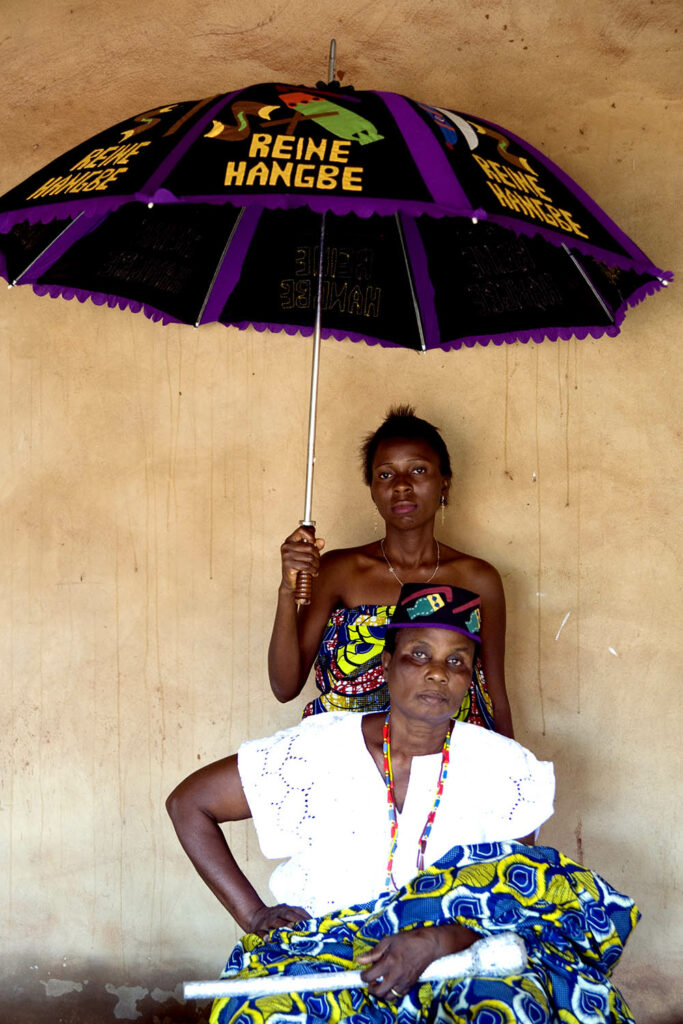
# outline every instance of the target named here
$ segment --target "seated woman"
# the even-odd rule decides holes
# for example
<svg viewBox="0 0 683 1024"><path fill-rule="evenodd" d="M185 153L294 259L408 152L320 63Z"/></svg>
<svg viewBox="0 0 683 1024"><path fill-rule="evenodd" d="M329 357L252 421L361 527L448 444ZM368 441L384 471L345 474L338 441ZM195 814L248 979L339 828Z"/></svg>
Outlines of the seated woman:
<svg viewBox="0 0 683 1024"><path fill-rule="evenodd" d="M315 658L315 680L321 694L306 706L305 715L337 710L380 711L388 707L387 688L382 672L381 656L386 626L403 582L458 586L481 596L482 626L482 650L473 667L472 680L455 717L512 737L513 729L504 676L505 602L500 576L490 564L437 541L434 535L435 515L448 505L452 477L449 453L437 427L414 415L411 406L392 409L378 429L366 438L361 450L364 478L385 530L385 537L367 544L319 555L324 542L316 539L312 528L299 527L282 544L282 575L269 653L269 675L274 694L283 703L300 694ZM311 604L297 610L294 597L297 572L306 571L314 575Z"/></svg>
<svg viewBox="0 0 683 1024"><path fill-rule="evenodd" d="M625 1021L633 1020L607 976L637 915L633 903L586 870L551 850L526 846L515 840L532 835L552 813L554 769L509 738L454 720L469 683L479 639L479 597L451 586L404 585L387 633L383 664L391 701L389 711L364 715L336 713L312 717L269 738L245 742L237 754L197 771L177 787L166 803L181 843L201 876L247 934L233 952L227 975L293 974L291 995L216 1000L211 1018L212 1024L321 1021L387 1024L400 1011L401 1021L476 1021L482 1024ZM478 937L514 929L526 942L530 959L523 973L503 979L475 977L426 984L417 982L427 964L471 945ZM253 817L263 855L284 860L270 878L277 906L264 903L233 859L218 823ZM295 978L302 970L328 972L360 967L366 988L299 995Z"/></svg>

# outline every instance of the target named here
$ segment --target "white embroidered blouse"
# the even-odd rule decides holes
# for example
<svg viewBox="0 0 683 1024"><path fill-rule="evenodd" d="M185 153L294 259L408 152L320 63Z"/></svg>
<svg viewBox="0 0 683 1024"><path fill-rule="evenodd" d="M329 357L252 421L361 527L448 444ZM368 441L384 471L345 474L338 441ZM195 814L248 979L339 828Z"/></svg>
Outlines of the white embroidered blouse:
<svg viewBox="0 0 683 1024"><path fill-rule="evenodd" d="M339 712L309 717L297 725L266 738L243 742L238 753L238 769L264 857L286 860L273 871L269 884L276 901L304 907L314 916L377 898L384 890L390 839L386 784L366 746L361 728L362 714ZM440 859L452 846L520 838L533 832L553 814L554 774L552 762L540 762L521 744L480 727L455 721L453 729L448 773L441 801L426 847L425 867ZM416 875L418 841L432 805L441 765L441 753L413 758L405 803L398 817L398 837L393 873L397 885L401 886Z"/></svg>

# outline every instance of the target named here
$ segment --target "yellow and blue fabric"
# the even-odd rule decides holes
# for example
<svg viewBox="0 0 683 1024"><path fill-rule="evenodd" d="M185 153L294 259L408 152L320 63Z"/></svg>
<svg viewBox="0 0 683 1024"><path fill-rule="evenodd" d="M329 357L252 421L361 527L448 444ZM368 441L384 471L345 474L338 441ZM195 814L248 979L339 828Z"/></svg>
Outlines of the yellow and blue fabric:
<svg viewBox="0 0 683 1024"><path fill-rule="evenodd" d="M397 1004L375 999L365 988L260 997L255 999L229 998L215 1000L210 1024L341 1024L537 1024L633 1024L633 1016L609 977L640 914L633 901L610 886L605 880L552 848L509 842L454 847L447 855L393 895L385 894L374 903L353 907L271 932L263 939L247 934L233 951L222 977L261 977L273 974L294 976L306 973L359 969L357 958L387 935L414 928L460 923L484 935L513 930L526 941L528 964L521 974L505 978L472 977L415 985Z"/></svg>
<svg viewBox="0 0 683 1024"><path fill-rule="evenodd" d="M307 704L304 710L304 717L327 712L348 710L364 713L388 710L389 702L387 686L384 680L381 659L387 627L396 607L391 605L361 605L353 608L340 607L333 609L324 631L315 664L315 683L321 695ZM480 658L477 656L470 685L455 719L494 729L492 703L487 689Z"/></svg>

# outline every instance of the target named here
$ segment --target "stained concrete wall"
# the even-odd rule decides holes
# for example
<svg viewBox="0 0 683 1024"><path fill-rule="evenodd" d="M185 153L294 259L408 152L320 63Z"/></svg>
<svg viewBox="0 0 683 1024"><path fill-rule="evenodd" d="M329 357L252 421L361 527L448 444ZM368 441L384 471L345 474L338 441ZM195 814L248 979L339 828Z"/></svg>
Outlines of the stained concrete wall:
<svg viewBox="0 0 683 1024"><path fill-rule="evenodd" d="M234 749L241 740L295 722L299 708L276 706L267 687L265 653L278 575L278 544L301 514L309 350L305 340L210 328L160 328L137 315L38 297L20 288L0 296L0 438L2 525L0 536L1 765L2 1016L12 1021L196 1020L204 1011L180 1006L174 986L184 978L216 975L234 938L234 927L185 861L162 811L165 793L190 770ZM369 501L356 469L357 441L392 401L415 401L421 414L441 424L455 458L454 497L443 538L494 561L503 574L510 612L508 673L518 737L558 767L558 809L543 838L581 859L635 897L645 914L616 973L641 1023L681 1021L681 795L679 461L680 285L632 310L618 339L484 349L424 357L343 343L324 345L315 504L320 533L335 547L369 539ZM344 83L393 90L493 119L526 136L572 174L663 268L680 267L681 9L677 2L473 0L460 10L447 0L316 3L236 2L1 0L0 59L5 116L0 124L0 192L106 124L154 105L272 79L313 82L325 74L329 37L336 34ZM267 876L250 825L230 829L237 854L263 888Z"/></svg>

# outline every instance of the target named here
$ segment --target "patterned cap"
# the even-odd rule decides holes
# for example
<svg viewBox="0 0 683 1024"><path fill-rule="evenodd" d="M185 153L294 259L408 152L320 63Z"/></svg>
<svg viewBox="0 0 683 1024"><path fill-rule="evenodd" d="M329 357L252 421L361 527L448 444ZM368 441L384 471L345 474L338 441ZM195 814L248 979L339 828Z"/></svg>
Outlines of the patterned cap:
<svg viewBox="0 0 683 1024"><path fill-rule="evenodd" d="M480 597L471 591L456 587L439 585L427 585L419 583L408 583L403 585L392 617L388 625L388 629L427 627L455 630L480 644Z"/></svg>

